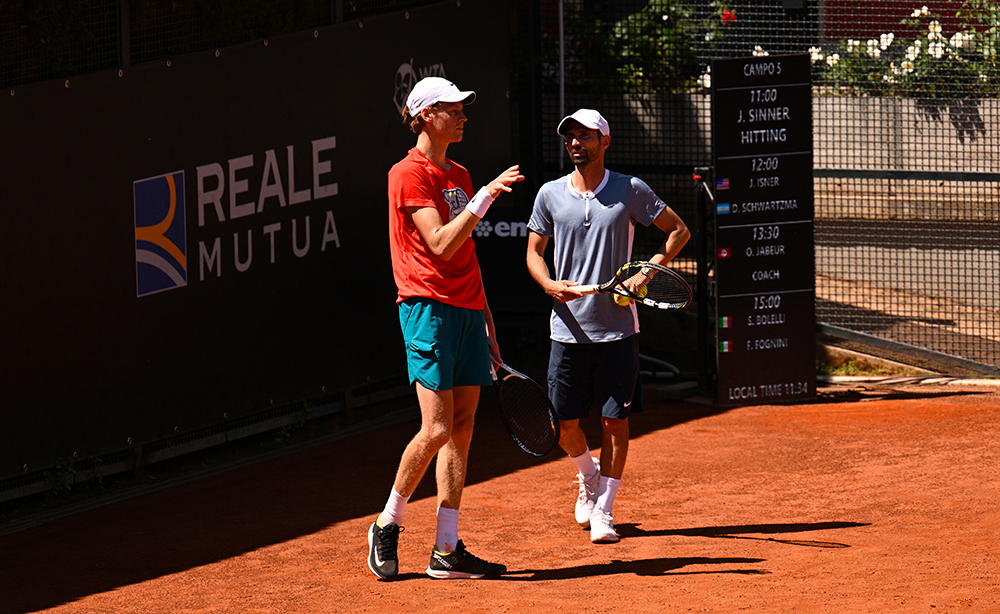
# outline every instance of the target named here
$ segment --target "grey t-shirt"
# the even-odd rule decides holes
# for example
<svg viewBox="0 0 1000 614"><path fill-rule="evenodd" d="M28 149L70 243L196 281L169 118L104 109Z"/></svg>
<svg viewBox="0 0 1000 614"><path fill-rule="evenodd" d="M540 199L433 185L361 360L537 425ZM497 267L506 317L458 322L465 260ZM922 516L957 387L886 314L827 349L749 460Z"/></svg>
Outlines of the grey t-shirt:
<svg viewBox="0 0 1000 614"><path fill-rule="evenodd" d="M554 246L554 279L576 281L582 285L603 283L612 278L619 267L630 261L636 221L648 227L666 206L642 179L606 170L604 180L594 193L581 194L572 187L568 175L546 183L538 192L528 227L532 231L552 238ZM595 294L564 303L554 303L550 320L551 338L562 343L587 343L611 341L626 338L640 331L634 304L626 308L617 305L610 294Z"/></svg>

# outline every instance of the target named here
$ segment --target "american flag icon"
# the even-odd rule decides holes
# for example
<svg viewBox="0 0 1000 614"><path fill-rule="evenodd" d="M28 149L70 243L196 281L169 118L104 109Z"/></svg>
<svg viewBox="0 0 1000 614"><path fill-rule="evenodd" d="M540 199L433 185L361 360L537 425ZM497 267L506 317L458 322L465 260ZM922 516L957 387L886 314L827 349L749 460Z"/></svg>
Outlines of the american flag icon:
<svg viewBox="0 0 1000 614"><path fill-rule="evenodd" d="M717 179L716 186L717 190L728 190L730 186L730 178Z"/></svg>

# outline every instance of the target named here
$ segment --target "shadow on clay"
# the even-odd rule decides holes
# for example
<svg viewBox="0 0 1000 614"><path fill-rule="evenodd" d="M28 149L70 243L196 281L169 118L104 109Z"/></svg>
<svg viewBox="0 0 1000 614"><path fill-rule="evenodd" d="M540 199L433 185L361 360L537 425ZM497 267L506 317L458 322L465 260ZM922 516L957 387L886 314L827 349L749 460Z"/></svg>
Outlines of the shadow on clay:
<svg viewBox="0 0 1000 614"><path fill-rule="evenodd" d="M870 523L844 522L822 522L818 523L793 523L706 527L683 529L646 530L641 528L639 524L616 524L616 530L622 538L629 538L659 536L686 536L767 541L801 546L823 548L849 548L850 545L837 542L769 537L758 537L749 534L763 534L768 535L850 528L869 526Z"/></svg>

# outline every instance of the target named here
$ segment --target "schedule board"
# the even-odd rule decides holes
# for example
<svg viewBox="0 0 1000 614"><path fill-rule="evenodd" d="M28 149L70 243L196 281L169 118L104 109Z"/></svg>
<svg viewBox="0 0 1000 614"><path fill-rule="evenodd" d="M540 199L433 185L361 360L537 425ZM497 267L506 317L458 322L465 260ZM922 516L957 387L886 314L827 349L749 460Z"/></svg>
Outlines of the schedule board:
<svg viewBox="0 0 1000 614"><path fill-rule="evenodd" d="M715 60L712 65L712 118L715 177L715 302L717 333L717 403L725 405L798 401L815 396L815 291L812 127L810 65L808 54Z"/></svg>

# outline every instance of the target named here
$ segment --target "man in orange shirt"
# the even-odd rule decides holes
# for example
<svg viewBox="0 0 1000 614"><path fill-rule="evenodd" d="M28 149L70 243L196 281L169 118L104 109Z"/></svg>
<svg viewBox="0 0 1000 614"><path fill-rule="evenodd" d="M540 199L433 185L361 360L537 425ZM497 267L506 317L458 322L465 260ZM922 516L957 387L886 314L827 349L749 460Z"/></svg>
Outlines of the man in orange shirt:
<svg viewBox="0 0 1000 614"><path fill-rule="evenodd" d="M493 322L487 303L471 233L496 196L511 189L510 184L524 179L514 165L474 195L468 170L446 157L448 145L462 141L466 119L463 108L475 100L475 92L462 91L445 79L430 76L413 85L402 118L417 135L416 146L389 171L390 247L410 379L415 385L422 418L420 431L405 448L386 507L369 529L369 567L379 578L390 579L398 573L398 538L407 501L437 454L437 538L426 573L436 578L494 578L507 570L503 565L490 563L469 553L458 536L458 516L480 387L492 383L490 357L501 360Z"/></svg>

